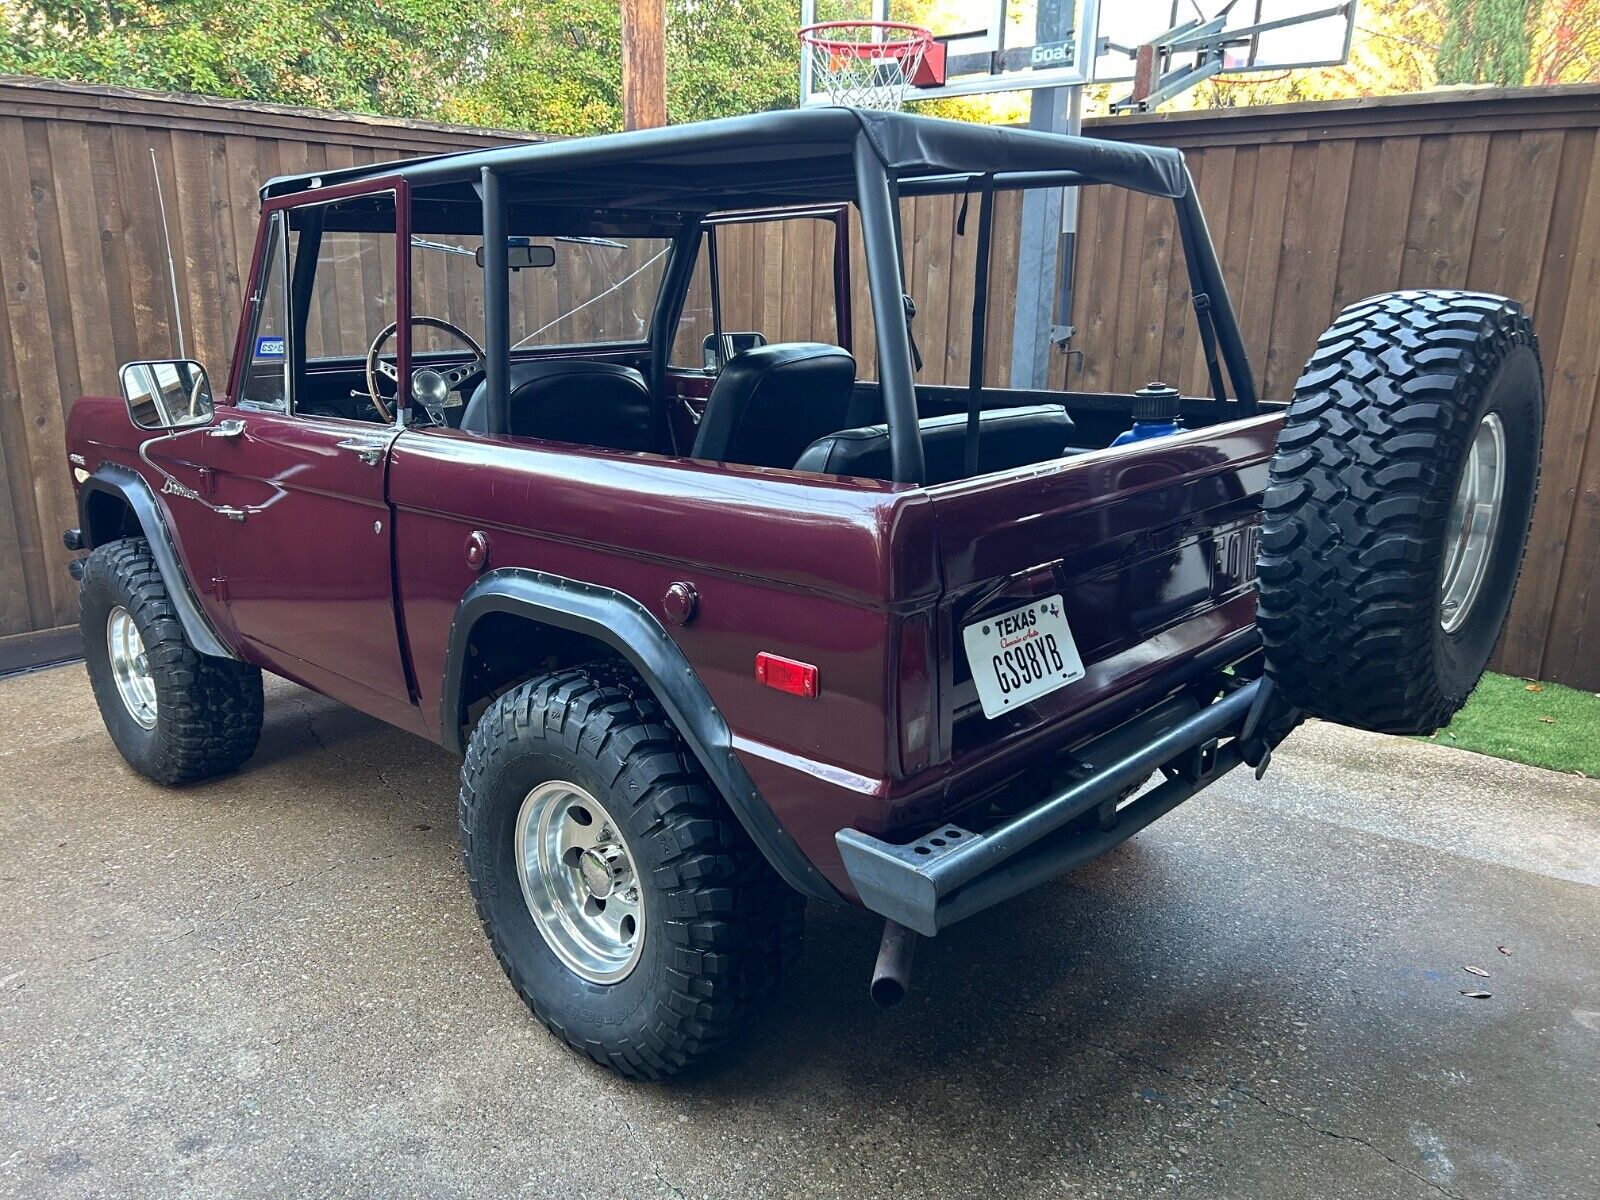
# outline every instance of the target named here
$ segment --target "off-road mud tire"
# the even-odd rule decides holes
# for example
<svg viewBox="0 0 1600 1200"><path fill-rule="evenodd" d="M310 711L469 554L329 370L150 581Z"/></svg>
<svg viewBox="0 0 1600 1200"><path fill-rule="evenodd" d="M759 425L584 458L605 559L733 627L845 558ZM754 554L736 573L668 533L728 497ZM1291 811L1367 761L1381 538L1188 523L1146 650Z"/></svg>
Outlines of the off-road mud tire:
<svg viewBox="0 0 1600 1200"><path fill-rule="evenodd" d="M145 538L124 538L102 545L87 556L79 588L80 616L86 664L93 691L106 726L118 750L135 770L164 785L187 783L232 772L248 761L258 745L263 719L263 693L260 669L242 662L200 654L188 641ZM158 701L154 728L145 728L134 718L120 695L113 676L107 640L108 617L116 607L128 611L141 637Z"/></svg>
<svg viewBox="0 0 1600 1200"><path fill-rule="evenodd" d="M616 664L591 664L553 672L512 689L488 707L471 737L462 771L459 814L465 866L481 922L506 975L528 1006L559 1038L595 1061L627 1076L660 1080L696 1064L732 1040L774 990L783 971L799 950L804 900L778 877L746 835L637 675ZM634 860L645 909L644 942L636 967L616 983L593 983L566 966L546 942L524 901L515 858L515 825L522 802L534 787L556 778L584 787L618 820Z"/></svg>
<svg viewBox="0 0 1600 1200"><path fill-rule="evenodd" d="M1462 291L1404 291L1372 297L1346 308L1323 335L1298 382L1270 469L1259 557L1259 627L1265 646L1267 672L1289 700L1313 715L1364 729L1396 733L1432 733L1460 708L1478 681L1500 635L1519 575L1537 488L1543 414L1543 383L1535 336L1519 303L1496 296ZM1446 632L1440 609L1452 507L1474 436L1490 412L1499 413L1506 439L1503 501L1482 584L1456 630Z"/></svg>

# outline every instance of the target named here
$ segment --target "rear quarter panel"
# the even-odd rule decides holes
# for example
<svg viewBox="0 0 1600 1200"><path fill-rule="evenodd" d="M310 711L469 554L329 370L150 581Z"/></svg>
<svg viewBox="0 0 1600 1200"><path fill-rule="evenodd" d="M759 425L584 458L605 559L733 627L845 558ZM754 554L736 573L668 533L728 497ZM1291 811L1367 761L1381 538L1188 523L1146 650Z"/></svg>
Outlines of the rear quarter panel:
<svg viewBox="0 0 1600 1200"><path fill-rule="evenodd" d="M490 568L524 567L618 590L647 608L677 641L735 734L736 749L754 775L764 761L805 762L807 770L877 777L887 771L884 647L898 607L931 601L937 590L935 548L925 540L919 553L892 556L904 510L892 486L805 479L786 473L528 442L490 441L448 431L414 431L399 438L390 465L390 498L395 510L397 585L425 720L436 729L442 717L440 690L456 606L479 572L466 562L466 540L474 530L488 535ZM778 692L755 681L754 656L763 649L818 665L823 693L814 701ZM698 615L685 627L668 622L662 600L673 582L689 582L699 595Z"/></svg>

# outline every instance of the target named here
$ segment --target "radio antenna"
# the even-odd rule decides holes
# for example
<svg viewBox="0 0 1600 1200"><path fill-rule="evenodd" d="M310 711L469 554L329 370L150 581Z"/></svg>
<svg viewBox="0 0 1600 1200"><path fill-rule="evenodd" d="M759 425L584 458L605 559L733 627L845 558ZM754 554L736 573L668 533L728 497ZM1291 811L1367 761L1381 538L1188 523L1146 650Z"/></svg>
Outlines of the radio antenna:
<svg viewBox="0 0 1600 1200"><path fill-rule="evenodd" d="M187 358L172 245L156 153L152 145L150 154L167 259L173 320L177 343L177 357L183 360Z"/></svg>

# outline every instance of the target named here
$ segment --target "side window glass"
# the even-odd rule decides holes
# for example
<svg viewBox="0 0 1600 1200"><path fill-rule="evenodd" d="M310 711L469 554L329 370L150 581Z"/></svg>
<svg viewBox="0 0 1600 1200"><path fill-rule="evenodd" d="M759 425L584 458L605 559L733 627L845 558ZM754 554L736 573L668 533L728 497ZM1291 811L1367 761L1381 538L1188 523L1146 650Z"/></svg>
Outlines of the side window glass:
<svg viewBox="0 0 1600 1200"><path fill-rule="evenodd" d="M287 252L283 236L282 213L271 217L259 284L259 300L247 349L248 361L240 399L240 406L280 412L288 410L290 368L288 338L287 279Z"/></svg>
<svg viewBox="0 0 1600 1200"><path fill-rule="evenodd" d="M708 230L701 241L669 358L669 366L689 370L703 370L705 366L703 347L707 338L714 335L710 263L716 230Z"/></svg>
<svg viewBox="0 0 1600 1200"><path fill-rule="evenodd" d="M702 243L668 361L678 369L705 369L706 340L715 333L710 261L713 238L717 264L717 296L726 353L766 344L793 342L840 343L835 276L836 226L831 219L808 216L759 220L734 220L711 228Z"/></svg>
<svg viewBox="0 0 1600 1200"><path fill-rule="evenodd" d="M321 360L363 360L374 338L395 319L395 201L389 192L329 204L322 211L322 223L304 331L305 352L308 363L314 364ZM396 348L392 336L383 352L391 361Z"/></svg>
<svg viewBox="0 0 1600 1200"><path fill-rule="evenodd" d="M839 339L835 303L834 257L837 232L831 220L806 217L730 224L717 229L721 317L723 334L760 333L768 343L797 342L837 343Z"/></svg>

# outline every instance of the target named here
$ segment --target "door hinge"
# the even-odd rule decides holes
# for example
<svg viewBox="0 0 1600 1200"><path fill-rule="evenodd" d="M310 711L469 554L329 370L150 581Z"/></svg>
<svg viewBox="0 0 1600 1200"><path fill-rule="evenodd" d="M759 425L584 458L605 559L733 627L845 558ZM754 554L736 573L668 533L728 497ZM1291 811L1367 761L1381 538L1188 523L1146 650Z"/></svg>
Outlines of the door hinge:
<svg viewBox="0 0 1600 1200"><path fill-rule="evenodd" d="M210 496L215 494L215 471L210 467L203 466L198 469L200 484L200 490L203 495Z"/></svg>
<svg viewBox="0 0 1600 1200"><path fill-rule="evenodd" d="M212 592L219 601L227 602L230 598L228 588L228 580L222 576L214 576L211 581Z"/></svg>

